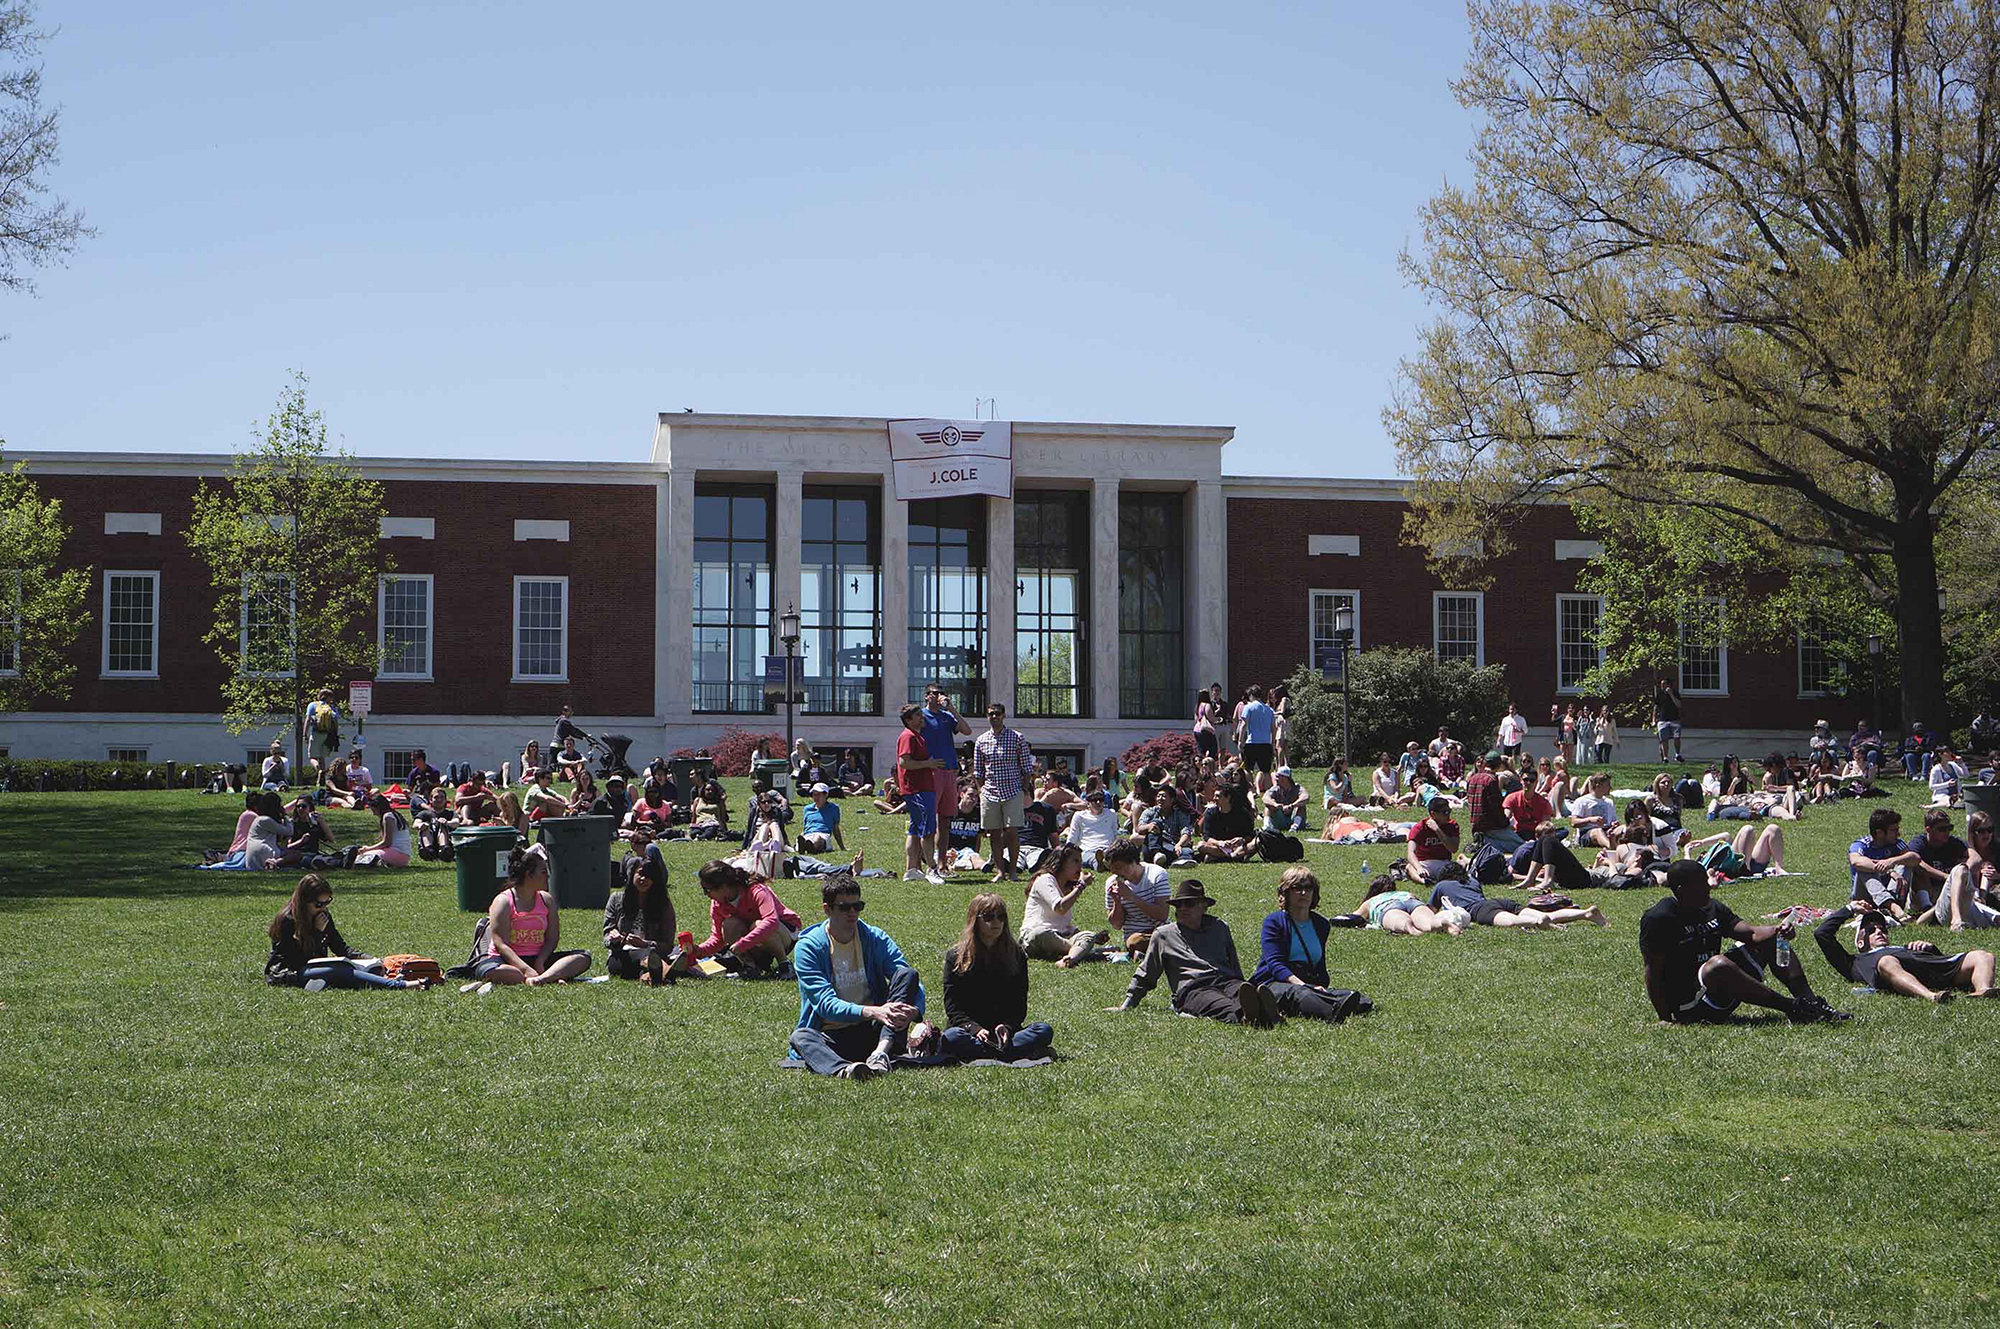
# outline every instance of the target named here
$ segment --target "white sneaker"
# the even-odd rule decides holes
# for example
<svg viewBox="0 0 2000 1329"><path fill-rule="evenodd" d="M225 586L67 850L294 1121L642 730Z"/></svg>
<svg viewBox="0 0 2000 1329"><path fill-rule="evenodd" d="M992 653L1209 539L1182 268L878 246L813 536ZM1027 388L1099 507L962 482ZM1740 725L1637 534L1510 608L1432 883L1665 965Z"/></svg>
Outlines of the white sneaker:
<svg viewBox="0 0 2000 1329"><path fill-rule="evenodd" d="M327 985L326 980L322 978L316 977L307 981L304 986L304 990L309 993L317 993L326 989Z"/></svg>
<svg viewBox="0 0 2000 1329"><path fill-rule="evenodd" d="M926 879L924 873L916 869L909 869L902 875L902 880L908 882L922 881Z"/></svg>
<svg viewBox="0 0 2000 1329"><path fill-rule="evenodd" d="M482 996L490 994L494 989L494 984L489 981L480 984L476 991L477 994Z"/></svg>
<svg viewBox="0 0 2000 1329"><path fill-rule="evenodd" d="M924 874L924 879L934 886L942 886L947 884L947 879L939 873L935 871L930 871Z"/></svg>

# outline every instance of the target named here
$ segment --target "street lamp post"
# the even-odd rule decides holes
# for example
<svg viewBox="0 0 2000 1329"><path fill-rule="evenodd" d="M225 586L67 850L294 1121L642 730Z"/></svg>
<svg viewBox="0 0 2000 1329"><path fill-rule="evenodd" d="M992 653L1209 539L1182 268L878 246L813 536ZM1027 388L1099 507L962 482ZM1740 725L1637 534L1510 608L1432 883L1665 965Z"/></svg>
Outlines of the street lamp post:
<svg viewBox="0 0 2000 1329"><path fill-rule="evenodd" d="M1341 755L1344 764L1350 764L1350 713L1349 656L1354 634L1354 610L1350 601L1336 603L1334 615L1334 635L1340 652L1342 691L1342 732Z"/></svg>
<svg viewBox="0 0 2000 1329"><path fill-rule="evenodd" d="M786 759L789 763L794 748L795 655L800 638L800 616L794 605L788 604L786 611L779 617L779 636L785 650Z"/></svg>
<svg viewBox="0 0 2000 1329"><path fill-rule="evenodd" d="M1872 702L1876 733L1883 732L1883 716L1881 712L1880 693L1881 660L1883 645L1882 637L1878 634L1870 634L1867 639L1867 649L1871 665L1871 682Z"/></svg>

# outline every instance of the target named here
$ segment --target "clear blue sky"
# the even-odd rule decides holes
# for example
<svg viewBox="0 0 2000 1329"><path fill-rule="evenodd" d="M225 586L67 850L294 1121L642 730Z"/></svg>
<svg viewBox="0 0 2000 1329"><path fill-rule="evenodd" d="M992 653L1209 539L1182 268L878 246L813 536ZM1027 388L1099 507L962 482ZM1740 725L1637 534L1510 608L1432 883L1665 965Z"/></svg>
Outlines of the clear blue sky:
<svg viewBox="0 0 2000 1329"><path fill-rule="evenodd" d="M225 450L242 445L296 365L341 443L360 454L643 459L658 410L964 417L991 395L1001 417L1236 425L1224 465L1237 473L1393 474L1378 414L1427 314L1395 266L1422 203L1447 176L1464 181L1472 122L1448 94L1468 44L1461 4L1080 6L515 4L178 5L42 0L47 94L64 108L58 188L99 230L67 268L42 272L39 297L0 296L0 434L12 449Z"/></svg>

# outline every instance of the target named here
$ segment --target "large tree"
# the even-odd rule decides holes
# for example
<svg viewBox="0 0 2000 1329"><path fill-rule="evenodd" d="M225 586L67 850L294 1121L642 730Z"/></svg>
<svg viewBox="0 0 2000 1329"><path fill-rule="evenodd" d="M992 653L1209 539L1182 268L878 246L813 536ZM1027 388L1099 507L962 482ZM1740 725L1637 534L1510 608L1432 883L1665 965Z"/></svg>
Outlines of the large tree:
<svg viewBox="0 0 2000 1329"><path fill-rule="evenodd" d="M41 69L35 58L45 34L34 28L34 6L26 0L0 0L0 289L31 291L34 287L25 270L63 260L91 233L79 212L49 193L48 174L59 158L59 111L41 100Z"/></svg>
<svg viewBox="0 0 2000 1329"><path fill-rule="evenodd" d="M198 486L186 539L209 568L216 597L213 622L204 637L230 667L222 698L225 722L232 734L289 715L295 754L304 759L304 706L323 689L338 689L348 678L372 676L380 662L375 629L378 578L391 570L379 537L385 501L381 485L364 477L350 454L328 451L323 415L308 406L305 375L295 374L266 422L257 447L237 456L226 483Z"/></svg>
<svg viewBox="0 0 2000 1329"><path fill-rule="evenodd" d="M2000 410L2000 322L1995 311L1995 185L2000 176L2000 18L1992 2L1717 0L1471 3L1472 53L1455 93L1481 120L1470 186L1445 188L1424 210L1425 252L1404 262L1440 314L1385 416L1416 486L1409 538L1452 554L1480 536L1489 559L1502 553L1526 505L1556 499L1590 504L1610 522L1675 512L1684 543L1744 551L1770 587L1841 586L1885 611L1895 627L1905 716L1945 715L1938 553L1965 496L1991 483Z"/></svg>
<svg viewBox="0 0 2000 1329"><path fill-rule="evenodd" d="M61 516L61 502L44 498L21 464L7 468L0 456L0 712L27 711L42 701L67 698L75 670L67 651L88 619L86 602L92 574L87 567L62 568L62 549L70 531Z"/></svg>

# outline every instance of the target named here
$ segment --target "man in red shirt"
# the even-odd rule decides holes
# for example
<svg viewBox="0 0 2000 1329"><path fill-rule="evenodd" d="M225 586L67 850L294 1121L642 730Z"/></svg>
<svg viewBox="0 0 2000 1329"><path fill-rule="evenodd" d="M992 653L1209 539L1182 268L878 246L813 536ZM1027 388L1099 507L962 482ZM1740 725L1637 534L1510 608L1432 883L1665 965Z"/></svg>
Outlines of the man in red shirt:
<svg viewBox="0 0 2000 1329"><path fill-rule="evenodd" d="M1412 879L1432 885L1442 878L1452 865L1460 840L1460 828L1449 816L1449 802L1441 796L1431 800L1425 818L1411 827L1408 833L1406 868Z"/></svg>
<svg viewBox="0 0 2000 1329"><path fill-rule="evenodd" d="M1475 838L1475 844L1492 838L1502 850L1510 852L1519 846L1520 841L1507 826L1498 774L1502 759L1498 750L1486 753L1483 766L1475 770L1467 777L1466 798L1470 828Z"/></svg>
<svg viewBox="0 0 2000 1329"><path fill-rule="evenodd" d="M1534 837L1545 822L1554 819L1554 810L1548 799L1524 782L1522 786L1506 796L1503 805L1513 824L1514 831L1525 841Z"/></svg>
<svg viewBox="0 0 2000 1329"><path fill-rule="evenodd" d="M943 762L931 758L923 734L924 727L923 708L913 703L902 707L903 730L898 739L895 775L899 790L904 794L909 823L906 839L906 881L926 880L935 885L944 885L944 877L930 862L930 840L936 836L938 819L934 778L930 772L942 768Z"/></svg>

